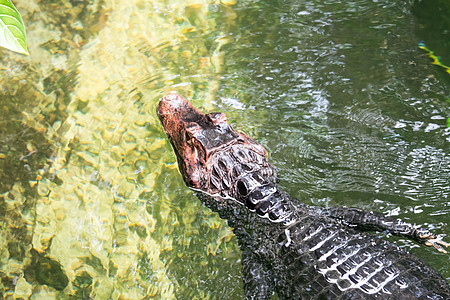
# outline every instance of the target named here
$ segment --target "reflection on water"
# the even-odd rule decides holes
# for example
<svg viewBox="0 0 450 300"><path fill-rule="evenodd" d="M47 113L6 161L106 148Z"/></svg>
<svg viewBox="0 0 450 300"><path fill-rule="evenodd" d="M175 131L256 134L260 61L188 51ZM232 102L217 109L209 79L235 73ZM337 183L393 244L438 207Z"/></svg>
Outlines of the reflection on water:
<svg viewBox="0 0 450 300"><path fill-rule="evenodd" d="M235 267L239 254L234 242L230 244L231 232L219 218L201 207L184 187L176 170L175 158L155 116L156 101L165 93L173 89L200 101L198 105L211 106L207 101L217 88L216 72L222 67L219 49L222 44L214 16L227 8L204 1L182 1L62 2L36 1L19 7L27 23L31 57L27 58L5 52L2 76L1 182L2 232L0 240L0 294L2 298L35 296L45 298L71 295L78 298L119 299L139 299L153 296L167 300L184 294L199 298L222 289L231 279L236 287L227 292L230 296L240 291L239 269ZM227 278L222 285L214 285L210 279L214 274ZM217 253L222 253L222 259L230 258L230 262L208 262Z"/></svg>
<svg viewBox="0 0 450 300"><path fill-rule="evenodd" d="M191 98L196 106L224 111L232 123L268 147L273 162L279 169L283 185L289 193L308 203L353 206L378 210L423 224L439 233L449 233L449 131L445 124L449 114L448 96L449 78L417 48L418 42L426 37L418 36L410 6L386 0L377 2L293 1L151 1L31 1L17 4L26 22L31 56L24 57L2 50L0 104L0 297L66 298L135 299L154 297L163 299L242 298L240 255L234 236L224 222L201 205L185 187L176 169L175 158L156 117L155 110L158 99L171 90ZM397 244L410 248L450 279L449 257L398 239Z"/></svg>
<svg viewBox="0 0 450 300"><path fill-rule="evenodd" d="M239 35L235 35L234 48L225 54L224 75L232 88L233 96L245 102L243 114L249 123L240 126L254 133L268 148L281 176L281 185L305 202L323 205L339 205L356 206L390 213L448 234L449 230L450 161L449 150L450 134L446 120L450 113L448 100L450 79L444 70L432 65L426 55L418 49L418 42L429 37L416 35L415 20L407 4L390 1L354 1L350 2L328 1L301 2L289 1L282 6L256 13L252 7L241 7ZM427 261L450 280L449 257L421 248L411 250L422 257L433 257ZM229 90L220 91L225 100L218 103L223 111L229 106ZM416 246L400 239L399 245ZM444 38L434 43L448 43Z"/></svg>

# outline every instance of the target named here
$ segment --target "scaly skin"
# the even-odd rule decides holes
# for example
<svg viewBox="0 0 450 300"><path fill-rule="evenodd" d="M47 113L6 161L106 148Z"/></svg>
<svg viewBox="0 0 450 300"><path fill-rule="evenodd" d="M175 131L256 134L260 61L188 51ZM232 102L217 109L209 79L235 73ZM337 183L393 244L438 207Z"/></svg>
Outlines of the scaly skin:
<svg viewBox="0 0 450 300"><path fill-rule="evenodd" d="M226 121L225 115L221 113L204 114L197 110L187 101L177 94L170 94L160 101L157 112L177 157L180 171L188 187L192 188L204 203L228 222L237 236L242 253L244 286L247 299L269 299L275 291L281 299L450 299L450 289L448 283L438 273L416 257L406 252L395 245L364 232L368 230L381 230L408 237L443 252L448 245L433 234L403 221L377 213L344 207L327 209L305 205L289 196L279 188L276 182L276 171L268 162L264 148L244 134L234 131Z"/></svg>

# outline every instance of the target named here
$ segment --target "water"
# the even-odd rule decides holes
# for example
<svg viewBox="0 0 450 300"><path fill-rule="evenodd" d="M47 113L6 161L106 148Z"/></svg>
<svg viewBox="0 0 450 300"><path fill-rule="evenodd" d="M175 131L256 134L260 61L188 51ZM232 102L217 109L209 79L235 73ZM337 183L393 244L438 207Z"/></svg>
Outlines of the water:
<svg viewBox="0 0 450 300"><path fill-rule="evenodd" d="M394 1L237 1L155 1L149 2L136 0L127 2L31 1L16 4L25 21L31 56L25 57L2 50L0 89L0 297L126 299L154 298L159 299L242 298L240 255L235 238L224 221L204 207L185 186L177 170L176 160L154 112L158 99L171 90L191 99L196 106L225 112L231 125L253 137L267 148L272 162L278 168L283 189L306 203L325 206L344 205L376 210L420 224L438 233L449 234L450 175L449 92L450 78L443 68L431 64L431 59L416 46L421 40L441 58L443 64L450 64L446 1L431 5L424 1L401 3ZM388 237L394 242L419 256L450 281L450 257L401 238Z"/></svg>

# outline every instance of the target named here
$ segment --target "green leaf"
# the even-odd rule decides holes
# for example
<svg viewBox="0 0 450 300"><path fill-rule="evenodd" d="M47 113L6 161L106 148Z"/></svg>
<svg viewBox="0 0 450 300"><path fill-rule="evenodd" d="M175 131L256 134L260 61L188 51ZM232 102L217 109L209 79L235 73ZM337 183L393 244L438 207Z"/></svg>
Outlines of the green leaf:
<svg viewBox="0 0 450 300"><path fill-rule="evenodd" d="M19 13L10 0L0 0L0 46L1 46L13 51L24 54L29 55L27 48L26 42L25 29L23 21Z"/></svg>

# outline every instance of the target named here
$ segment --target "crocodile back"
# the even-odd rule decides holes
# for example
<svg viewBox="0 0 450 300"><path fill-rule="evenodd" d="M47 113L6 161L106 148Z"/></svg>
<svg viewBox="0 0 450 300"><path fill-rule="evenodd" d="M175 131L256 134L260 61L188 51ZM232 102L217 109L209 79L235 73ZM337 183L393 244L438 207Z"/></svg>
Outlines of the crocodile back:
<svg viewBox="0 0 450 300"><path fill-rule="evenodd" d="M447 283L436 271L424 264L421 260L390 243L376 237L345 228L333 220L305 215L299 218L292 224L279 233L276 245L273 266L277 284L277 293L281 299L409 299L450 299L450 293Z"/></svg>

